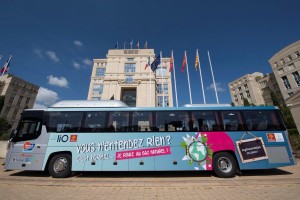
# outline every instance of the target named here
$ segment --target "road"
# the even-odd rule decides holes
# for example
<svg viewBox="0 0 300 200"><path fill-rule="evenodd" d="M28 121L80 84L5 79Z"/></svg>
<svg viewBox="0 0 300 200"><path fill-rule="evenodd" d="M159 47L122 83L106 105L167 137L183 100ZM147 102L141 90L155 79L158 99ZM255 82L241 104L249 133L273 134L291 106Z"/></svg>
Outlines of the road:
<svg viewBox="0 0 300 200"><path fill-rule="evenodd" d="M0 196L2 200L13 199L28 199L32 200L39 199L104 199L108 200L113 199L195 199L228 199L232 200L239 199L247 200L262 199L286 199L291 200L300 198L300 165L267 170L242 171L242 174L230 179L224 179L216 177L212 172L113 172L99 172L77 173L70 178L62 179L55 179L51 177L45 172L15 171L4 172L2 165L0 172ZM0 164L4 161L0 159Z"/></svg>

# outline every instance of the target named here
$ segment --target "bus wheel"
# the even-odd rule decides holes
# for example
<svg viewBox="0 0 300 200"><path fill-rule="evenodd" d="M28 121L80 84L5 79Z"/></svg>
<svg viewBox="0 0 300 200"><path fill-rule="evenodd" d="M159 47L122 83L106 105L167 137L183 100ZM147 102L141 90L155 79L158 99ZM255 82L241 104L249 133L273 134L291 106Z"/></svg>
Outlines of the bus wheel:
<svg viewBox="0 0 300 200"><path fill-rule="evenodd" d="M68 154L58 154L54 156L51 159L49 163L48 170L50 175L54 178L64 178L70 176L71 172L71 156Z"/></svg>
<svg viewBox="0 0 300 200"><path fill-rule="evenodd" d="M214 171L219 177L224 178L230 178L235 176L237 172L237 165L236 161L233 156L229 153L225 152L221 152L216 154L213 156L213 169Z"/></svg>

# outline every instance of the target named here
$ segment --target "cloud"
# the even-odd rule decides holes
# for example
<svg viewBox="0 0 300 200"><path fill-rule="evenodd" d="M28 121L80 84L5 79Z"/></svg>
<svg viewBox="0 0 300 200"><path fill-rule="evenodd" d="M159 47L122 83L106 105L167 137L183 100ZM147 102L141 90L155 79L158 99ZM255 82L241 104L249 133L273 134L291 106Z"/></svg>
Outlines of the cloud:
<svg viewBox="0 0 300 200"><path fill-rule="evenodd" d="M80 69L80 63L78 63L74 61L73 60L73 65L75 69Z"/></svg>
<svg viewBox="0 0 300 200"><path fill-rule="evenodd" d="M79 47L82 47L83 45L84 44L80 41L78 40L75 40L74 42L73 40L73 44Z"/></svg>
<svg viewBox="0 0 300 200"><path fill-rule="evenodd" d="M50 75L51 76L47 76L48 82L48 84L60 87L64 87L67 88L69 87L69 83L65 77L57 77Z"/></svg>
<svg viewBox="0 0 300 200"><path fill-rule="evenodd" d="M43 87L40 87L37 95L35 103L33 108L46 108L51 105L55 103L59 98L57 93L53 91Z"/></svg>
<svg viewBox="0 0 300 200"><path fill-rule="evenodd" d="M85 58L82 62L84 65L89 66L93 64L93 61L87 58Z"/></svg>
<svg viewBox="0 0 300 200"><path fill-rule="evenodd" d="M33 51L38 57L43 58L44 57L41 49L33 49Z"/></svg>
<svg viewBox="0 0 300 200"><path fill-rule="evenodd" d="M51 51L46 51L46 55L54 62L57 63L55 62L59 62L59 58L57 56L55 52Z"/></svg>
<svg viewBox="0 0 300 200"><path fill-rule="evenodd" d="M216 83L217 92L225 92L226 90L220 86L222 84L220 83ZM210 83L210 86L205 89L209 90L215 90L213 82L211 85Z"/></svg>

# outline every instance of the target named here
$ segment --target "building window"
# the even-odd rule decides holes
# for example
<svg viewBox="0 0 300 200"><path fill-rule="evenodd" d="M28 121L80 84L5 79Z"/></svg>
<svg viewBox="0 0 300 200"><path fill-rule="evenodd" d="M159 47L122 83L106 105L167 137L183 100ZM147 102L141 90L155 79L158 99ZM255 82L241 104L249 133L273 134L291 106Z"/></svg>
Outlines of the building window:
<svg viewBox="0 0 300 200"><path fill-rule="evenodd" d="M248 85L246 83L244 86L244 89L247 89L248 87Z"/></svg>
<svg viewBox="0 0 300 200"><path fill-rule="evenodd" d="M167 67L163 66L165 67L158 66L157 70L156 71L156 75L159 76L166 76L167 74Z"/></svg>
<svg viewBox="0 0 300 200"><path fill-rule="evenodd" d="M125 73L134 73L135 71L135 64L131 63L126 63L125 66Z"/></svg>
<svg viewBox="0 0 300 200"><path fill-rule="evenodd" d="M284 85L287 90L291 89L291 87L289 81L286 76L283 76L282 78Z"/></svg>
<svg viewBox="0 0 300 200"><path fill-rule="evenodd" d="M127 61L134 61L134 58L127 58Z"/></svg>
<svg viewBox="0 0 300 200"><path fill-rule="evenodd" d="M295 52L297 58L300 57L300 52L298 51Z"/></svg>
<svg viewBox="0 0 300 200"><path fill-rule="evenodd" d="M133 83L133 76L128 76L128 74L125 78L125 82L128 83Z"/></svg>
<svg viewBox="0 0 300 200"><path fill-rule="evenodd" d="M242 90L241 87L238 87L238 91L241 91Z"/></svg>
<svg viewBox="0 0 300 200"><path fill-rule="evenodd" d="M93 87L93 94L102 94L103 92L103 85L101 84L95 84Z"/></svg>
<svg viewBox="0 0 300 200"><path fill-rule="evenodd" d="M298 72L297 71L293 73L292 73L296 82L299 87L300 85L300 77Z"/></svg>
<svg viewBox="0 0 300 200"><path fill-rule="evenodd" d="M266 87L267 83L267 81L265 80L261 82L260 83L260 84L262 88Z"/></svg>
<svg viewBox="0 0 300 200"><path fill-rule="evenodd" d="M91 100L101 100L101 98L99 97L92 97Z"/></svg>
<svg viewBox="0 0 300 200"><path fill-rule="evenodd" d="M104 76L106 71L106 68L97 68L96 71L96 76L99 77Z"/></svg>
<svg viewBox="0 0 300 200"><path fill-rule="evenodd" d="M285 64L285 60L284 59L280 59L281 64Z"/></svg>
<svg viewBox="0 0 300 200"><path fill-rule="evenodd" d="M276 68L278 67L278 63L276 61L274 64L275 69Z"/></svg>
<svg viewBox="0 0 300 200"><path fill-rule="evenodd" d="M17 106L21 106L22 100L23 100L23 96L20 96L17 103Z"/></svg>
<svg viewBox="0 0 300 200"><path fill-rule="evenodd" d="M288 95L289 97L293 95L294 93L295 92L292 92L288 93Z"/></svg>
<svg viewBox="0 0 300 200"><path fill-rule="evenodd" d="M162 93L167 94L168 94L168 84L157 84L157 93L160 94L164 94Z"/></svg>
<svg viewBox="0 0 300 200"><path fill-rule="evenodd" d="M238 102L238 98L236 94L234 97L234 98L236 102Z"/></svg>
<svg viewBox="0 0 300 200"><path fill-rule="evenodd" d="M27 98L26 101L25 105L26 103L26 105L29 104L30 100L30 98Z"/></svg>
<svg viewBox="0 0 300 200"><path fill-rule="evenodd" d="M244 98L243 93L240 93L240 99L243 100Z"/></svg>
<svg viewBox="0 0 300 200"><path fill-rule="evenodd" d="M12 104L14 100L14 96L11 96L9 100L9 105L11 105Z"/></svg>
<svg viewBox="0 0 300 200"><path fill-rule="evenodd" d="M157 96L158 107L169 107L169 103L168 98L169 100L168 96ZM164 103L163 101L164 98Z"/></svg>
<svg viewBox="0 0 300 200"><path fill-rule="evenodd" d="M287 56L288 60L289 61L293 60L292 59L291 55L289 55Z"/></svg>
<svg viewBox="0 0 300 200"><path fill-rule="evenodd" d="M5 115L8 115L11 107L9 106L7 106L5 110Z"/></svg>
<svg viewBox="0 0 300 200"><path fill-rule="evenodd" d="M247 98L251 98L250 93L249 91L246 91Z"/></svg>

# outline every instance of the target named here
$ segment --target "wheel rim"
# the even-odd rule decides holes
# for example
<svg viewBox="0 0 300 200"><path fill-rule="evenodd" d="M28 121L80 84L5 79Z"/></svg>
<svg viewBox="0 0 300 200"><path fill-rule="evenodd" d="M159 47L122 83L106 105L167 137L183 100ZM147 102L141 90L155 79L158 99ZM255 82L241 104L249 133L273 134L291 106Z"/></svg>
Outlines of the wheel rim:
<svg viewBox="0 0 300 200"><path fill-rule="evenodd" d="M226 157L220 157L218 160L217 164L219 169L223 172L226 173L228 173L232 171L232 162Z"/></svg>
<svg viewBox="0 0 300 200"><path fill-rule="evenodd" d="M59 173L63 171L67 168L68 164L68 162L66 158L62 157L61 157L57 159L56 160L53 165L53 170L54 168L55 173Z"/></svg>

